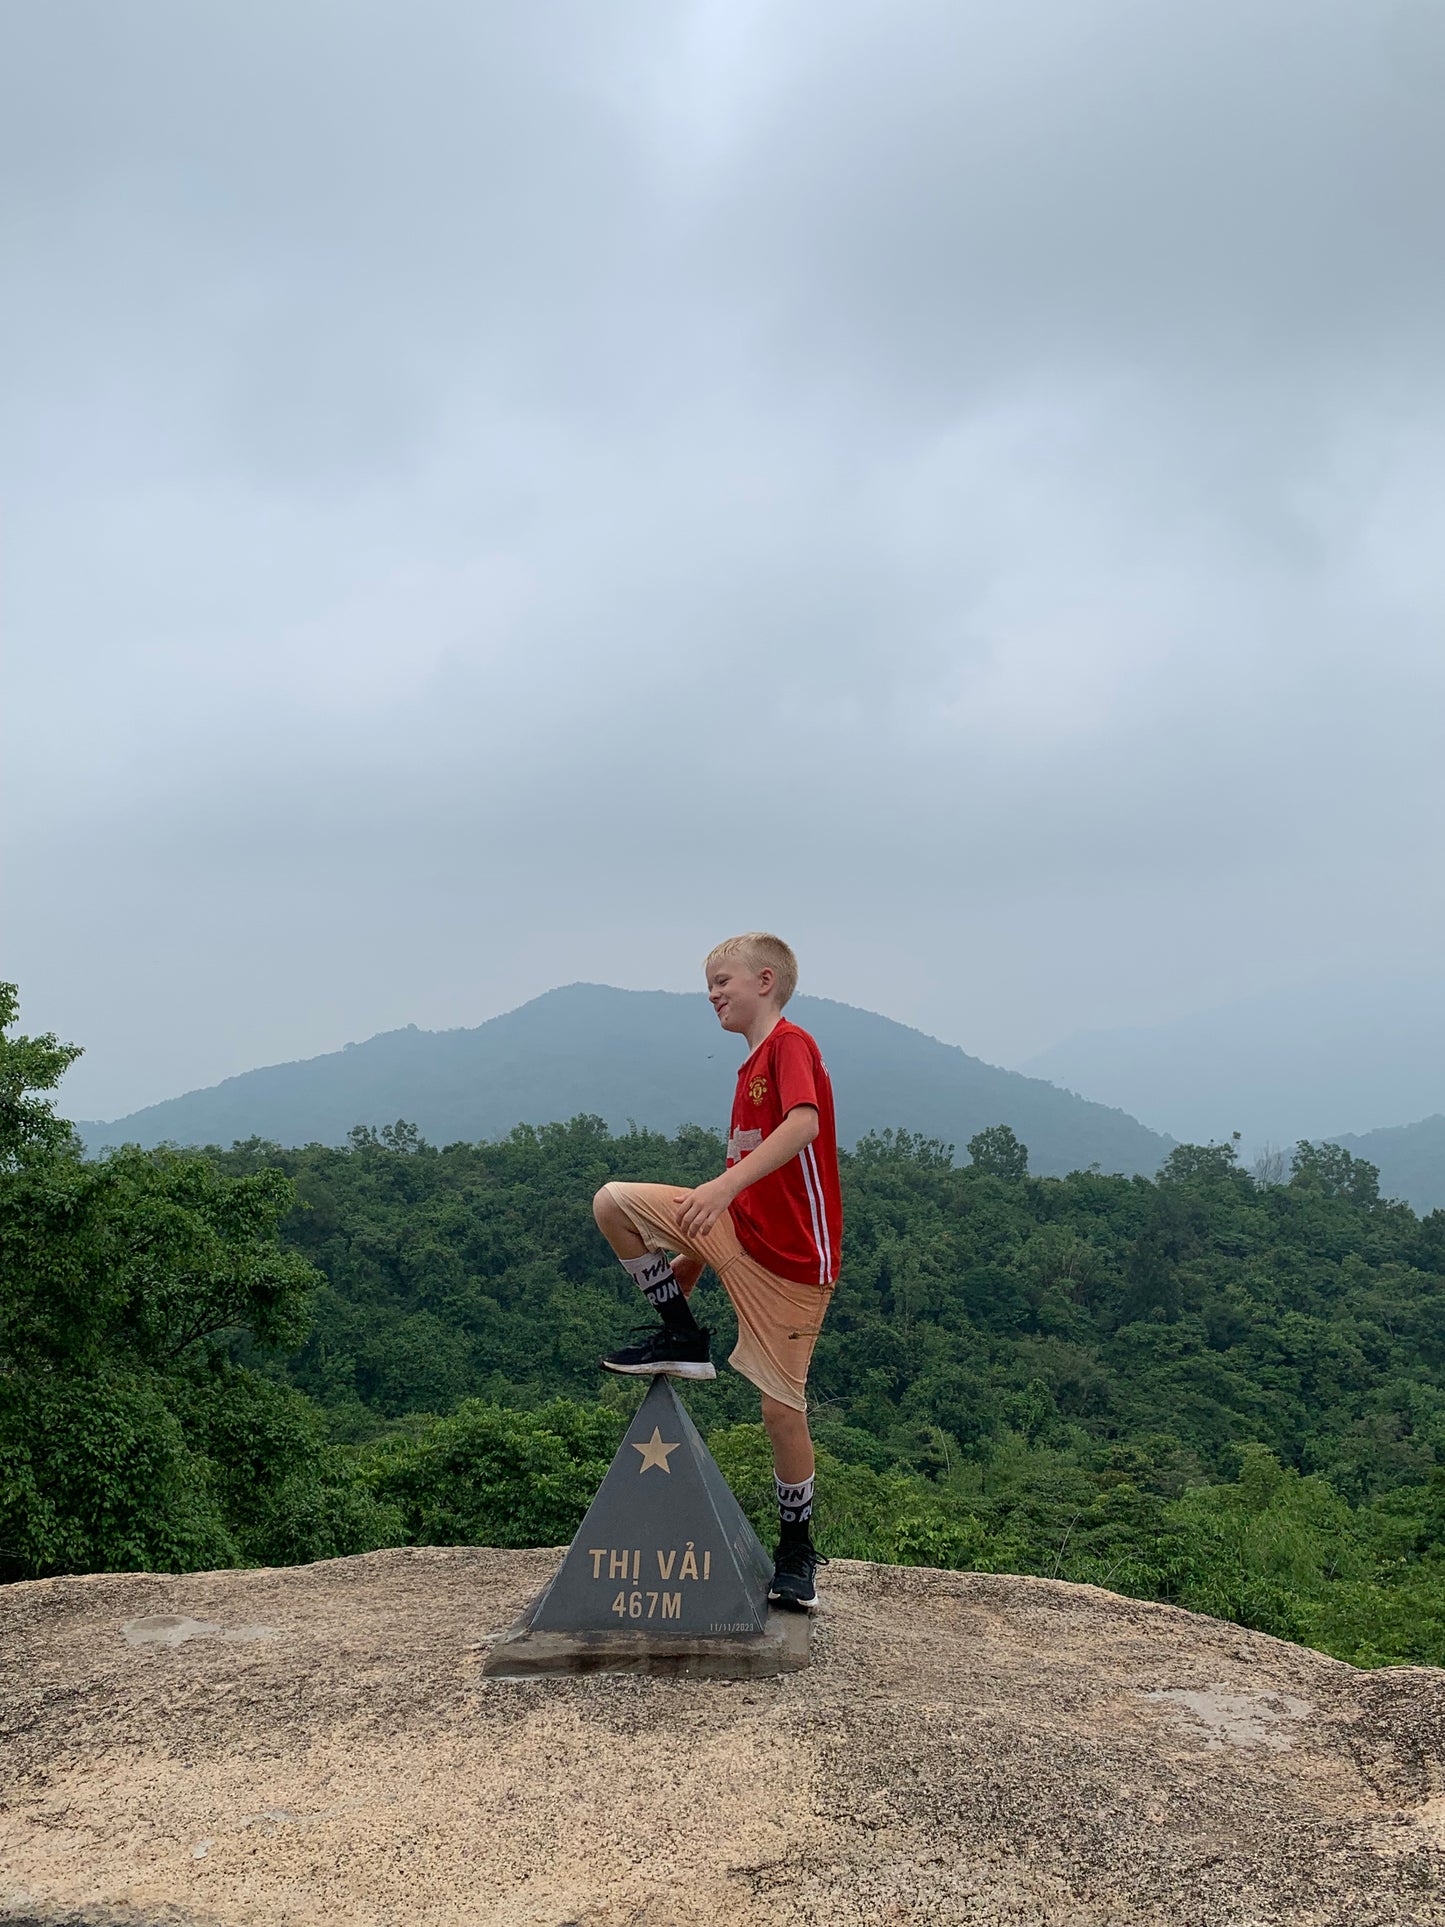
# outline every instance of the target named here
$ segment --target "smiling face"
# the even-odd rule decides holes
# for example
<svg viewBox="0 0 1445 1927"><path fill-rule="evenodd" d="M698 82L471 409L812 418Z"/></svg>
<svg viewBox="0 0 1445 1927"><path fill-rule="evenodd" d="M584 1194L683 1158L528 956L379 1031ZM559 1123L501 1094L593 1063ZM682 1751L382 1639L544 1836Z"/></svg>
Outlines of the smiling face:
<svg viewBox="0 0 1445 1927"><path fill-rule="evenodd" d="M776 985L776 974L770 965L754 970L742 956L715 959L707 971L708 996L724 1030L747 1035L765 1007L769 1015L776 1013L773 995Z"/></svg>

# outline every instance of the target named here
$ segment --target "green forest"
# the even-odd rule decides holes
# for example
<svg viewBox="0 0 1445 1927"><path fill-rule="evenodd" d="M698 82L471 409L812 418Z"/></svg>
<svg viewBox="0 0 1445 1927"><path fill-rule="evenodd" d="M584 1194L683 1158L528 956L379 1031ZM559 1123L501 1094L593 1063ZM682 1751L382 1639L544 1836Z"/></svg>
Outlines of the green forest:
<svg viewBox="0 0 1445 1927"><path fill-rule="evenodd" d="M843 1158L845 1258L809 1385L819 1457L817 1540L828 1555L1069 1579L1207 1612L1366 1664L1445 1663L1445 1217L1381 1199L1375 1168L1336 1146L1302 1144L1278 1171L1246 1172L1232 1144L1175 1148L1155 1177L1029 1175L1026 1149L1001 1125L954 1149L903 1129L870 1136ZM498 1142L429 1145L408 1124L354 1131L346 1147L120 1150L90 1161L50 1098L76 1048L18 1034L15 989L0 986L0 1580L102 1570L182 1570L307 1561L401 1544L557 1545L576 1528L641 1392L595 1363L647 1310L592 1226L591 1195L610 1176L694 1183L722 1168L723 1145L710 1131L611 1133L596 1117L518 1129ZM716 1384L688 1390L689 1408L765 1539L772 1535L770 1461L751 1386L724 1368ZM706 1277L695 1302L721 1363L733 1339L726 1296Z"/></svg>

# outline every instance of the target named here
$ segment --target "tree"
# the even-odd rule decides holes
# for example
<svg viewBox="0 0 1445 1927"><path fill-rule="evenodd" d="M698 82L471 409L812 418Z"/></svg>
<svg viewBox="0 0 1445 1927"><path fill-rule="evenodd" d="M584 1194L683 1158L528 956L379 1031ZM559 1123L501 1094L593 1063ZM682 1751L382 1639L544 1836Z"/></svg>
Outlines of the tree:
<svg viewBox="0 0 1445 1927"><path fill-rule="evenodd" d="M967 1148L973 1168L985 1174L1012 1180L1026 1178L1028 1169L1028 1151L1007 1124L999 1124L981 1131L968 1141Z"/></svg>
<svg viewBox="0 0 1445 1927"><path fill-rule="evenodd" d="M1256 1184L1262 1187L1279 1184L1284 1181L1289 1161L1284 1150L1267 1142L1254 1160L1250 1170Z"/></svg>
<svg viewBox="0 0 1445 1927"><path fill-rule="evenodd" d="M18 987L12 983L0 983L0 1169L13 1169L25 1156L62 1148L71 1138L71 1126L54 1115L53 1100L38 1094L53 1090L66 1069L83 1053L77 1045L61 1045L52 1033L33 1038L5 1036L18 1016Z"/></svg>
<svg viewBox="0 0 1445 1927"><path fill-rule="evenodd" d="M1325 1197L1343 1199L1357 1206L1368 1206L1377 1202L1379 1195L1379 1168L1365 1160L1355 1157L1339 1145L1328 1143L1313 1144L1302 1140L1297 1144L1292 1164L1291 1185Z"/></svg>
<svg viewBox="0 0 1445 1927"><path fill-rule="evenodd" d="M954 1145L903 1129L871 1130L857 1142L852 1156L860 1162L867 1164L886 1164L903 1162L922 1169L943 1170L952 1168Z"/></svg>
<svg viewBox="0 0 1445 1927"><path fill-rule="evenodd" d="M229 1178L201 1154L125 1148L100 1163L86 1163L71 1129L46 1096L78 1051L53 1039L6 1035L18 1012L14 985L0 987L0 1446L0 1575L23 1578L72 1571L229 1565L265 1555L276 1538L207 1447L215 1437L229 1458L245 1437L254 1479L309 1487L315 1544L348 1551L391 1514L371 1506L369 1521L337 1487L339 1467L327 1459L321 1417L291 1390L220 1358L221 1340L240 1333L261 1349L295 1348L310 1327L312 1290L321 1278L299 1253L282 1248L277 1232L295 1197L291 1183L275 1169ZM326 1518L329 1480L344 1530ZM233 1413L229 1428L207 1424L224 1405Z"/></svg>
<svg viewBox="0 0 1445 1927"><path fill-rule="evenodd" d="M1208 1145L1182 1144L1175 1147L1160 1166L1159 1179L1162 1184L1216 1184L1224 1181L1237 1171L1240 1134L1234 1131L1229 1142Z"/></svg>

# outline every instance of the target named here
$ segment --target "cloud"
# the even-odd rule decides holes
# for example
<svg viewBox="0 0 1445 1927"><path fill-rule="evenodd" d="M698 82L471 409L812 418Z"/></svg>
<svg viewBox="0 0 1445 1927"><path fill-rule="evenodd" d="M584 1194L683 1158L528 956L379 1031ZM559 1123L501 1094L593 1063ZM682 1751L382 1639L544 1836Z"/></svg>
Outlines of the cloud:
<svg viewBox="0 0 1445 1927"><path fill-rule="evenodd" d="M1407 970L1438 953L1444 513L1440 174L1445 21L1434 5L1312 0L1182 11L1113 0L920 5L572 5L480 11L457 4L114 8L65 0L15 22L1 122L12 301L2 325L10 436L0 472L9 537L8 863L26 1013L88 1043L74 1103L103 1116L265 1059L322 1049L393 1022L469 1022L569 976L685 985L718 928L774 922L800 942L811 983L1007 1058L1083 1026L1153 1020L1325 971Z"/></svg>

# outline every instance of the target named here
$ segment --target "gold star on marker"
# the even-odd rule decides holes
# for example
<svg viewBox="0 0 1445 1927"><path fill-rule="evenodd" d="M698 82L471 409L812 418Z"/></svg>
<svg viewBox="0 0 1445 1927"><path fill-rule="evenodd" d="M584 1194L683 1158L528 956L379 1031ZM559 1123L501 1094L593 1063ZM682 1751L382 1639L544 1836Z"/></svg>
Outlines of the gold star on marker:
<svg viewBox="0 0 1445 1927"><path fill-rule="evenodd" d="M643 1442L634 1442L633 1446L642 1456L639 1473L644 1472L651 1467L657 1467L670 1474L668 1456L681 1442L665 1443L661 1440L660 1429L655 1426L650 1440Z"/></svg>

